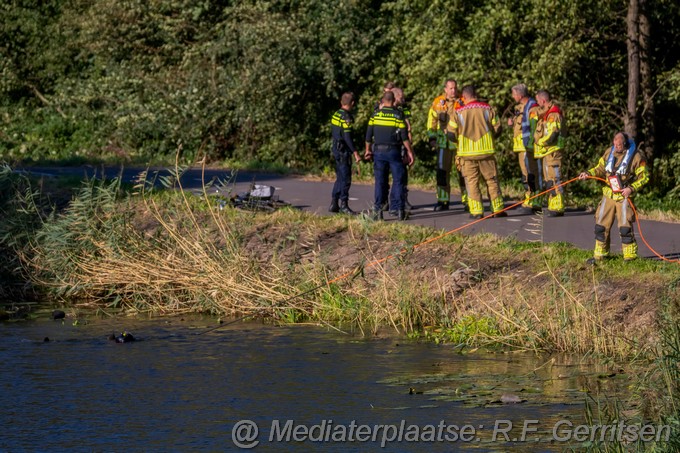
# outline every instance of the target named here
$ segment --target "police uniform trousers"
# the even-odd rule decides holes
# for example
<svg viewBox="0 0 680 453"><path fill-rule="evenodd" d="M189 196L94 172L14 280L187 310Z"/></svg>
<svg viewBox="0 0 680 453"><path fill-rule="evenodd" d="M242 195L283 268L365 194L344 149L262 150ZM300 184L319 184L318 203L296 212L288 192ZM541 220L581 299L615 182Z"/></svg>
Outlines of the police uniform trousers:
<svg viewBox="0 0 680 453"><path fill-rule="evenodd" d="M352 167L352 155L347 147L339 146L334 143L333 150L333 154L335 162L335 170L336 178L332 192L332 198L345 202L348 201L352 175L351 171Z"/></svg>
<svg viewBox="0 0 680 453"><path fill-rule="evenodd" d="M386 195L389 185L389 174L392 173L392 185L389 197L394 203L394 205L390 204L390 209L400 210L404 210L404 200L406 176L406 168L403 162L400 146L384 149L375 146L373 156L374 166L375 188L374 194L375 198L375 210L379 211L388 200Z"/></svg>
<svg viewBox="0 0 680 453"><path fill-rule="evenodd" d="M403 186L402 195L405 204L407 199L408 189L408 167L403 161L406 154L406 149L402 145L401 152L401 161L404 166L402 188ZM390 191L388 196L389 187L389 183L383 190L383 195L385 198L389 198L389 202L390 210L398 210L399 202L399 197L395 190Z"/></svg>
<svg viewBox="0 0 680 453"><path fill-rule="evenodd" d="M383 200L389 200L389 204L383 204L383 211L387 205L390 210L394 211L398 210L398 198L395 191L390 191L390 185L388 179L388 183L382 187ZM406 195L408 191L407 187L408 179L408 169L405 163L404 165L404 180L403 184L404 190L404 200L406 200ZM406 151L402 145L402 161Z"/></svg>

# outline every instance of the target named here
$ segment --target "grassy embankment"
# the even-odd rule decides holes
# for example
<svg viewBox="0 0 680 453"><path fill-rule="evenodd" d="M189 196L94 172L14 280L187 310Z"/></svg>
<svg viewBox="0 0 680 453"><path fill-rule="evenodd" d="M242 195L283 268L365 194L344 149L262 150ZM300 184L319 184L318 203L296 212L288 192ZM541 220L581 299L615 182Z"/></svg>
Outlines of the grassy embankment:
<svg viewBox="0 0 680 453"><path fill-rule="evenodd" d="M525 243L488 235L444 234L440 231L396 222L374 223L358 217L320 217L286 208L271 214L219 208L217 200L174 191L150 191L145 183L125 192L116 181L90 182L58 213L44 215L49 188L38 189L26 179L5 169L0 175L3 189L3 251L14 250L13 261L24 269L21 275L40 290L78 306L96 307L102 311L167 314L205 312L228 318L251 314L280 322L311 322L376 334L386 328L411 337L471 346L501 346L534 351L587 353L617 361L633 359L649 363L649 375L638 388L650 412L677 421L678 363L680 336L677 323L680 275L679 265L647 260L624 264L617 258L593 268L583 263L590 253L565 244Z"/></svg>
<svg viewBox="0 0 680 453"><path fill-rule="evenodd" d="M659 308L664 304L678 303L679 265L646 260L624 265L618 258L592 269L583 263L590 253L565 244L525 243L488 235L442 235L441 231L393 222L374 223L358 217L319 217L290 209L270 214L246 212L229 208L220 211L215 201L173 191L150 192L140 185L133 193L124 193L115 181L85 185L64 211L36 223L25 206L13 229L25 236L19 253L29 280L59 298L92 302L103 309L120 307L141 312L207 312L226 317L253 313L279 320L321 322L344 328L375 332L387 326L403 334L476 345L492 343L533 350L585 352L621 357L643 352L655 343Z"/></svg>

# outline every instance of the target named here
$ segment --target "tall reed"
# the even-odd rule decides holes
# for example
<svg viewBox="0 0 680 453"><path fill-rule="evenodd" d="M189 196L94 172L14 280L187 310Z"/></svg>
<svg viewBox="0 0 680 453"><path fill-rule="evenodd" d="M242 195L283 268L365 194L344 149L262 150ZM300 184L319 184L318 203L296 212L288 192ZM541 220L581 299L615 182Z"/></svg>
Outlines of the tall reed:
<svg viewBox="0 0 680 453"><path fill-rule="evenodd" d="M207 184L200 197L179 189L180 171L161 181L162 191L144 175L132 193L123 191L118 181L89 181L66 210L43 224L25 260L34 282L58 297L139 312L206 312L223 316L258 315L289 322L315 322L375 332L387 327L398 333L477 345L500 345L540 351L590 352L616 357L648 353L653 345L653 326L622 325L603 309L600 271L581 265L585 253L561 244L550 245L526 244L489 235L449 235L423 248L414 246L439 234L436 230L392 222L378 223L346 216L323 217L288 209L270 213L245 212L227 206L223 211ZM673 290L662 283L674 274L661 264L646 271L655 278L661 291Z"/></svg>

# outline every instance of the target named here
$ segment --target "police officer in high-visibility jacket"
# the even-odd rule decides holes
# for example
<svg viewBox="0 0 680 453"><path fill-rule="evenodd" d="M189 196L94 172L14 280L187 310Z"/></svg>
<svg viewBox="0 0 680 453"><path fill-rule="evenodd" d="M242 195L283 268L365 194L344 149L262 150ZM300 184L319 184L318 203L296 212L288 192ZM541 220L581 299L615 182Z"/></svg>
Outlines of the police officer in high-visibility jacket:
<svg viewBox="0 0 680 453"><path fill-rule="evenodd" d="M349 191L351 184L351 180L352 154L357 164L361 160L360 156L354 144L351 136L353 119L350 112L355 103L354 96L352 92L346 92L340 97L341 108L335 112L331 119L332 147L332 152L335 162L335 166L336 180L332 190L332 201L328 211L333 213L341 212L347 214L356 214L348 205Z"/></svg>
<svg viewBox="0 0 680 453"><path fill-rule="evenodd" d="M536 100L539 105L538 114L538 120L534 135L534 157L542 160L543 181L546 189L555 188L548 194L548 216L555 217L563 216L565 209L563 195L563 189L560 185L562 181L562 155L564 147L563 124L563 113L559 106L553 102L548 91L540 89L536 94Z"/></svg>
<svg viewBox="0 0 680 453"><path fill-rule="evenodd" d="M404 122L406 126L409 142L413 144L411 122L412 114L409 106L408 106L402 89L398 87L395 87L391 90L395 97L394 105L393 106L402 113ZM405 166L403 188L404 188L404 205L406 211L410 211L412 208L408 200L408 174L409 166L404 163ZM390 214L394 215L398 214L396 207L396 199L390 198L390 205L394 207L390 207ZM406 148L402 145L402 157L405 157L406 153Z"/></svg>
<svg viewBox="0 0 680 453"><path fill-rule="evenodd" d="M376 220L382 219L382 207L387 200L384 199L384 189L389 180L389 173L392 173L392 196L396 203L397 214L400 220L406 220L404 193L404 180L405 165L412 165L415 158L408 136L408 132L401 112L394 107L395 96L393 92L385 92L382 98L382 108L373 114L370 118L365 138L366 146L364 158L368 160L372 159L374 163L375 191L375 197L372 218ZM402 158L402 143L406 150L406 154Z"/></svg>
<svg viewBox="0 0 680 453"><path fill-rule="evenodd" d="M579 179L585 179L589 176L594 176L606 179L610 184L603 186L603 197L595 212L595 226L594 230L596 239L594 256L587 261L592 264L609 256L610 246L610 231L615 219L617 219L622 245L623 259L630 260L636 258L638 249L633 230L634 213L628 201L650 180L645 160L641 154L637 151L635 142L623 132L617 132L613 139L613 145L606 150L596 166L579 175Z"/></svg>
<svg viewBox="0 0 680 453"><path fill-rule="evenodd" d="M539 180L538 162L534 156L534 134L538 118L538 104L529 94L526 84L521 83L512 87L511 94L516 103L513 117L508 119L508 125L513 127L513 151L517 154L522 176L522 183L525 189L525 199L520 208L530 213L541 208L536 198L531 199L537 192Z"/></svg>
<svg viewBox="0 0 680 453"><path fill-rule="evenodd" d="M454 117L455 121L451 125L455 128L458 138L458 156L462 162L462 172L465 179L468 195L470 218L481 218L483 214L482 194L479 187L480 175L485 181L488 189L492 211L496 217L502 217L508 214L503 210L504 204L499 185L495 154L495 146L494 141L500 132L501 126L494 109L488 104L478 100L475 88L471 85L467 85L462 90L462 97L464 105L457 108Z"/></svg>
<svg viewBox="0 0 680 453"><path fill-rule="evenodd" d="M383 188L384 192L384 197L382 198L386 201L382 208L383 211L386 211L390 209L388 199L389 201L389 191L390 187L388 182L388 185ZM387 81L383 87L383 95L385 92L392 91L396 86L393 81ZM374 114L383 107L382 100L382 94L380 98L374 105L373 112ZM392 207L391 210L392 212L396 212L396 208ZM395 107L396 105L396 94L395 96Z"/></svg>
<svg viewBox="0 0 680 453"><path fill-rule="evenodd" d="M458 98L457 83L454 79L447 79L444 85L444 94L435 98L428 112L427 133L430 146L436 150L437 156L436 182L437 186L437 203L434 208L435 211L449 210L450 201L450 177L455 157L457 142L454 131L447 126L455 114L455 108L462 106L462 101ZM461 191L462 203L466 206L467 199L465 181L457 164L459 186Z"/></svg>

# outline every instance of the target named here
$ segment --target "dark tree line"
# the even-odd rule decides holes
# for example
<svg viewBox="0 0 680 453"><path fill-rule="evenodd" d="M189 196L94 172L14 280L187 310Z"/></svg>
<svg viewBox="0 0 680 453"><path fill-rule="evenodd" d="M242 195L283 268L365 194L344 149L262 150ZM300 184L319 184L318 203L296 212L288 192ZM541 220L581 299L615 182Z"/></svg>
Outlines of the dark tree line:
<svg viewBox="0 0 680 453"><path fill-rule="evenodd" d="M277 162L291 167L318 168L329 163L329 118L344 90L358 94L357 129L361 131L385 80L395 80L409 96L414 117L416 149L423 169L431 163L424 134L426 110L448 76L462 84L473 83L501 114L508 114L512 104L509 87L523 81L533 90L548 89L564 107L568 124L568 174L574 175L598 157L616 130L624 129L644 143L644 151L653 163L653 185L658 194L680 195L680 74L678 63L680 6L670 0L571 0L563 1L480 0L304 1L126 0L10 0L0 5L0 158L10 162L51 159L129 158L138 161L160 160L174 154L180 141L186 161L203 154L213 161L227 160ZM518 174L510 152L510 131L500 140L500 166L506 179Z"/></svg>

